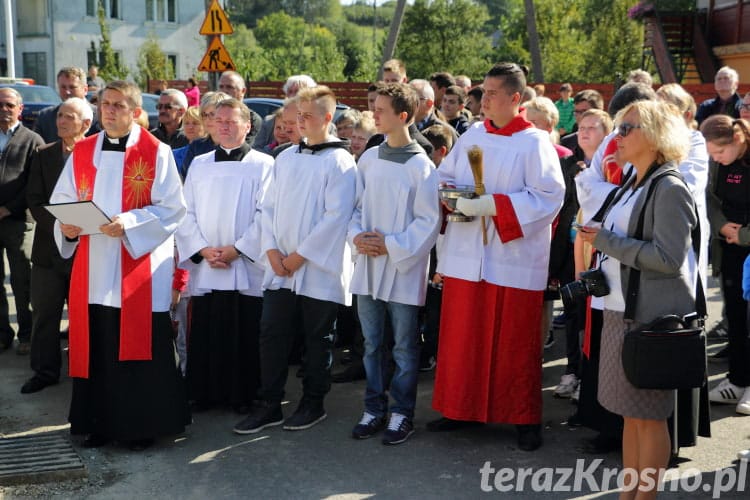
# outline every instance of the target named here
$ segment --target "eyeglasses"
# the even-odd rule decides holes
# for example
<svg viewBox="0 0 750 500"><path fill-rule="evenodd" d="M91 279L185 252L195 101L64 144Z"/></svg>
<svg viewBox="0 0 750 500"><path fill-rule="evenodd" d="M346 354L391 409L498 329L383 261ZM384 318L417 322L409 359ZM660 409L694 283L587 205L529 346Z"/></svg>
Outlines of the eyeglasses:
<svg viewBox="0 0 750 500"><path fill-rule="evenodd" d="M9 109L13 109L17 107L17 104L8 102L0 102L0 107L3 107Z"/></svg>
<svg viewBox="0 0 750 500"><path fill-rule="evenodd" d="M201 116L203 119L209 118L207 119L213 119L215 114L213 113L215 112L203 112L202 111Z"/></svg>
<svg viewBox="0 0 750 500"><path fill-rule="evenodd" d="M740 109L742 109L746 111L750 111L750 103L744 103L740 105Z"/></svg>
<svg viewBox="0 0 750 500"><path fill-rule="evenodd" d="M632 124L630 123L624 122L619 125L618 129L618 133L621 137L625 137L628 136L633 129L639 129L642 127L639 125Z"/></svg>
<svg viewBox="0 0 750 500"><path fill-rule="evenodd" d="M173 106L172 104L157 104L156 107L157 110L168 110L177 108L177 106Z"/></svg>

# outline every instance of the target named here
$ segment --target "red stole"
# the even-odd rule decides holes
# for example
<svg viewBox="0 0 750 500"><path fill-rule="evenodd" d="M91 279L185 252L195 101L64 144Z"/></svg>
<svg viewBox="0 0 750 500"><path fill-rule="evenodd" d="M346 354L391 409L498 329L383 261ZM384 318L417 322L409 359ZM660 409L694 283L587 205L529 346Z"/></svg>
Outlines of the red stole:
<svg viewBox="0 0 750 500"><path fill-rule="evenodd" d="M152 294L150 253L134 260L121 243L121 303L119 361L151 360L152 312ZM88 313L89 257L89 235L79 236L79 242L72 269L69 297L69 371L71 377L88 378L89 370L89 317ZM159 141L142 129L137 144L126 148L121 196L123 212L144 207L151 204L151 191L154 179ZM92 200L97 170L94 164L97 134L77 143L73 156L74 179L79 201Z"/></svg>
<svg viewBox="0 0 750 500"><path fill-rule="evenodd" d="M494 223L502 244L511 241L523 237L523 232L512 204L509 197L503 194L493 194L496 207L496 214L493 218ZM496 127L489 118L485 120L484 125L487 133L509 137L516 133L533 127L533 124L526 119L525 109L521 108L519 113L503 127Z"/></svg>

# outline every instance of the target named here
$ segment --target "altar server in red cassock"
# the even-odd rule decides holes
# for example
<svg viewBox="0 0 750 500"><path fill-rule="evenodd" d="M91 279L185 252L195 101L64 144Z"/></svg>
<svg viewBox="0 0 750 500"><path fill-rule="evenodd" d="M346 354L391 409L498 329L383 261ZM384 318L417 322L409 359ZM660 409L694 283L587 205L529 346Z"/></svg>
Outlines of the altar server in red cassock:
<svg viewBox="0 0 750 500"><path fill-rule="evenodd" d="M440 329L441 333L433 405L444 417L428 424L428 431L454 430L472 422L513 424L517 426L519 448L532 451L541 445L541 410L540 321L544 288L546 287L552 223L562 204L565 188L556 153L546 134L534 128L518 105L526 82L524 70L514 63L498 63L485 76L482 106L486 121L475 125L462 135L438 171L441 182L451 185L475 185L466 151L477 145L483 152L483 182L487 194L474 199L458 199L457 209L466 215L476 215L472 222L449 222L438 255L438 271L445 277ZM486 225L486 244L483 240L482 222Z"/></svg>
<svg viewBox="0 0 750 500"><path fill-rule="evenodd" d="M112 440L128 443L132 449L143 449L158 436L182 432L189 418L184 388L177 367L169 312L173 269L174 233L186 210L179 177L170 149L133 122L141 112L141 93L134 84L116 80L106 86L100 99L102 132L77 143L59 179L51 198L51 204L91 200L113 221L99 227L100 234L81 235L81 227L55 222L55 239L63 257L75 255L69 297L70 325L69 338L70 374L73 379L73 392L69 417L72 434L88 434L83 446L100 446Z"/></svg>

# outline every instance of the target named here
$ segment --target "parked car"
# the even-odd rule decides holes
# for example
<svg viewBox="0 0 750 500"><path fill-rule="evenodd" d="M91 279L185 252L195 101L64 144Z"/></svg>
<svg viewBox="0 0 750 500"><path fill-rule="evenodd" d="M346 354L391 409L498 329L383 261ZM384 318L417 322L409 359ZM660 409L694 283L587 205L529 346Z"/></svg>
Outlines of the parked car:
<svg viewBox="0 0 750 500"><path fill-rule="evenodd" d="M61 101L61 99L56 91L50 87L41 85L31 85L23 83L0 83L0 87L9 87L14 89L21 94L23 101L23 110L21 116L21 122L28 128L33 129L37 117L40 111L45 108L58 105Z"/></svg>
<svg viewBox="0 0 750 500"><path fill-rule="evenodd" d="M158 110L155 108L158 103L159 96L154 94L142 93L143 109L148 114L149 128L150 129L156 128L159 124L158 119ZM86 96L87 100L93 104L97 103L96 102L97 91L89 91Z"/></svg>
<svg viewBox="0 0 750 500"><path fill-rule="evenodd" d="M264 98L257 97L253 98L245 98L243 101L248 107L262 117L265 117L275 112L279 108L283 106L283 100L275 98ZM337 103L336 110L334 117L334 121L338 117L341 112L349 108L349 106L341 103Z"/></svg>

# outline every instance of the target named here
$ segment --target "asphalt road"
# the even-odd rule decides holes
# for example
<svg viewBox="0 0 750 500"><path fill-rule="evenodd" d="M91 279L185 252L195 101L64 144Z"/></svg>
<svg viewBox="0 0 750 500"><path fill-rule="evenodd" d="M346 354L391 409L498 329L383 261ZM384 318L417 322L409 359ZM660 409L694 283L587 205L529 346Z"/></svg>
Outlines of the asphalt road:
<svg viewBox="0 0 750 500"><path fill-rule="evenodd" d="M46 484L0 487L0 498L292 498L296 499L425 498L480 498L504 494L514 498L617 498L616 480L605 481L606 469L620 470L620 454L615 452L598 456L581 453L581 440L595 436L591 430L570 428L564 424L573 407L569 401L552 398L552 393L565 368L563 331L558 331L556 344L546 352L543 368L545 443L540 450L529 453L518 450L513 426L492 425L441 435L426 432L425 423L439 415L430 408L434 373L420 374L415 433L407 443L387 448L376 439L355 442L348 434L361 415L364 383L335 384L326 402L328 419L307 431L289 432L276 427L252 436L237 436L230 431L240 417L227 410L198 413L184 435L161 440L153 447L139 454L114 446L93 450L80 448L78 441L73 441L88 470L88 478ZM697 447L681 449L679 467L670 471L681 479L668 485L660 498L711 498L716 481L718 498L750 498L745 486L749 472L736 461L737 450L750 447L750 417L735 414L733 405L712 407L712 439L700 439ZM20 395L20 387L30 375L29 359L10 350L0 354L0 438L55 431L67 434L66 418L71 389L68 377L59 384L32 395ZM284 406L287 416L297 405L300 384L291 368L288 386L288 403ZM715 282L709 289L711 322L717 321L721 309ZM710 364L712 387L724 377L726 364ZM576 469L590 472L579 476L579 484L563 475ZM710 344L711 353L721 344ZM731 491L719 493L719 485Z"/></svg>

